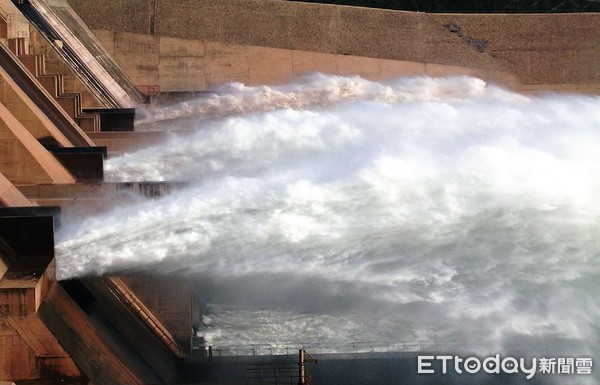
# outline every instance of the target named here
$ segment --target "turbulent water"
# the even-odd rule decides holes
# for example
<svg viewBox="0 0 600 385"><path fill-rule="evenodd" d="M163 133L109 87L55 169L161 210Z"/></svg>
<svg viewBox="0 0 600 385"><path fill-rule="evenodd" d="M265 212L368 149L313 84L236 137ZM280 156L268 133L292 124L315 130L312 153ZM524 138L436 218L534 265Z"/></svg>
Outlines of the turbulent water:
<svg viewBox="0 0 600 385"><path fill-rule="evenodd" d="M554 357L598 357L600 303L597 298L600 272L600 98L571 95L521 96L470 78L412 78L377 84L358 78L315 76L298 83L274 88L231 85L219 93L172 107L150 109L140 127L175 131L163 145L109 160L105 171L110 180L190 180L190 187L162 199L143 202L82 221L62 232L57 265L60 278L134 270L154 270L194 274L210 309L201 332L210 344L296 344L318 342L335 346L357 341L399 342L421 340L455 342L480 352L541 352Z"/></svg>

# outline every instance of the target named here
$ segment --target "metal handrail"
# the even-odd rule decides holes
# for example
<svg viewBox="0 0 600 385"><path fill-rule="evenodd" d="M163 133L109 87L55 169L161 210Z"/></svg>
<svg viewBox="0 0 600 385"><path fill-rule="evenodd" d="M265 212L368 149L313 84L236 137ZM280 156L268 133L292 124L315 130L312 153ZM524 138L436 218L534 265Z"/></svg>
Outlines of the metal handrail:
<svg viewBox="0 0 600 385"><path fill-rule="evenodd" d="M343 344L324 344L316 342L310 343L303 343L292 345L259 344L211 346L213 357L234 357L249 356L272 355L286 355L295 354L299 346L316 353L384 353L417 352L431 350L456 350L463 346L465 343L449 341L426 341L421 341L379 342L360 341Z"/></svg>

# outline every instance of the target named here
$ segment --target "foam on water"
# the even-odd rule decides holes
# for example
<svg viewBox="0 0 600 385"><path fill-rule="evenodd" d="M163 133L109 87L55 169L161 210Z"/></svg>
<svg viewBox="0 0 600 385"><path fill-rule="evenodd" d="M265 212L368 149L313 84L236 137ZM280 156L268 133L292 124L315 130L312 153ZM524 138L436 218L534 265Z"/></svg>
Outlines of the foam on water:
<svg viewBox="0 0 600 385"><path fill-rule="evenodd" d="M301 82L284 85L251 87L240 83L232 83L222 86L218 93L180 103L175 107L155 107L143 112L142 117L136 123L136 130L157 130L191 128L197 127L199 121L216 119L235 115L286 108L303 109L315 107L321 108L347 100L359 99L366 100L382 100L390 102L405 102L415 100L438 100L450 97L465 97L482 92L485 83L478 79L472 78L458 80L454 78L434 79L424 77L418 78L408 78L383 84L372 82L356 77L325 76L320 74L305 76ZM172 127L168 126L173 119L177 123Z"/></svg>
<svg viewBox="0 0 600 385"><path fill-rule="evenodd" d="M490 86L474 78L406 79L383 84L360 79L318 76L307 82L277 88L233 86L233 90L148 115L146 123L166 121L165 129L175 129L180 115L185 127L210 105L221 118L197 124L196 129L172 135L165 144L107 161L106 173L111 180L191 180L190 187L159 200L146 201L85 220L62 232L56 261L60 278L143 269L197 275L200 290L213 312L203 334L211 344L310 342L321 340L340 343L354 341L453 340L480 351L519 349L580 356L598 354L600 305L596 299L600 266L600 99L573 95L521 96Z"/></svg>

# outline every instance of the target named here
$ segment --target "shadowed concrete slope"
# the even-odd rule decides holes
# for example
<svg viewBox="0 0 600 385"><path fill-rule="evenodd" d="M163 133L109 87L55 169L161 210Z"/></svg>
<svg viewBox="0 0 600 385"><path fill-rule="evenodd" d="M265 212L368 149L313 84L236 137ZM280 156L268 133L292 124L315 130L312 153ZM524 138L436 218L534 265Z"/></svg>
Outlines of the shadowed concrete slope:
<svg viewBox="0 0 600 385"><path fill-rule="evenodd" d="M69 296L60 285L54 283L39 310L40 317L73 358L76 363L88 376L93 384L129 384L158 383L157 379L152 377L141 378L135 370L135 363L124 364L118 355L125 355L123 351L124 347L120 346L111 338L110 333L105 327L99 326L90 321L85 313Z"/></svg>
<svg viewBox="0 0 600 385"><path fill-rule="evenodd" d="M191 296L192 290L190 279L181 279L181 277L165 276L152 277L139 275L137 276L130 275L122 278L123 281L140 300L146 306L155 314L160 321L169 331L172 340L178 350L184 352L189 349L189 345L192 338L193 322L199 322L199 319L193 320L190 316L190 308L195 302ZM201 312L191 310L192 315L199 315ZM158 293L162 293L162 295L155 295Z"/></svg>
<svg viewBox="0 0 600 385"><path fill-rule="evenodd" d="M99 0L91 4L83 0L68 0L72 6L91 29L121 33L125 32L148 35L147 41L152 35L196 41L231 44L238 48L231 53L217 47L215 53L206 52L186 59L191 69L182 73L202 75L203 70L209 84L213 76L208 58L219 56L233 67L229 72L232 81L242 79L253 63L265 62L265 57L259 54L249 58L245 63L232 61L226 57L246 55L241 51L264 47L286 50L470 68L482 73L510 73L526 88L559 89L597 91L600 87L600 62L597 55L600 45L600 14L547 14L539 15L475 14L465 15L417 13L271 0L137 0L125 2L110 0ZM148 42L142 40L126 45L115 36L113 49L116 58L124 62L128 54L144 54L147 64L146 70L137 73L150 79L153 70L162 88L161 67L168 63L148 49ZM364 72L359 62L351 65L357 74ZM281 66L263 71L279 72Z"/></svg>
<svg viewBox="0 0 600 385"><path fill-rule="evenodd" d="M121 282L116 278L73 281L53 285L43 302L39 311L41 319L53 333L76 363L94 384L145 384L172 383L177 381L176 359L147 326L146 319L141 317L138 309L127 306L125 301L114 291L113 285L108 283L114 281ZM121 287L128 297L136 298L127 287Z"/></svg>

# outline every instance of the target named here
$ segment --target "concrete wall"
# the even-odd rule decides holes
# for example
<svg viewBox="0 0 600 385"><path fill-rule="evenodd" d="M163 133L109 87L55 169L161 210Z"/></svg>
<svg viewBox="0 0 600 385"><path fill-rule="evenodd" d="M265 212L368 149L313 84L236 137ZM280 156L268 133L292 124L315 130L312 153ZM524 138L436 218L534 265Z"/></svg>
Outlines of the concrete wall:
<svg viewBox="0 0 600 385"><path fill-rule="evenodd" d="M529 87L542 86L558 89L569 89L600 92L600 14L558 14L536 15L487 15L479 17L475 15L439 15L434 18L440 24L454 23L460 27L464 37L474 36L488 43L486 50L502 67L515 74L524 85ZM465 40L455 35L455 39Z"/></svg>
<svg viewBox="0 0 600 385"><path fill-rule="evenodd" d="M231 58L248 55L248 67L254 65L274 75L267 77L269 81L284 80L279 68L271 63L280 63L279 58L299 52L314 52L332 55L362 57L467 68L494 74L508 71L527 87L598 91L600 87L600 61L597 54L600 49L600 14L490 15L453 15L416 13L270 0L139 0L124 2L112 0L99 0L92 4L83 0L68 0L91 29L116 32L113 48L118 60L125 63L136 54L148 55L147 73L143 74L139 65L131 63L125 71L132 71L131 66L137 66L135 77L149 81L154 77L158 84L165 84L166 90L204 86L208 88L227 72L227 77L236 80L252 70L231 62ZM183 58L173 65L158 51L151 49L152 34L163 37L194 40L205 42L205 57L221 57L220 69L213 74L210 64ZM196 84L174 84L167 74L178 66L182 69L178 73L183 75L205 70L208 83L195 79ZM149 35L146 44L130 46L119 40L129 35L117 35L125 32ZM376 63L363 60L349 66L351 72L375 72ZM209 50L217 43L223 43L215 53ZM257 47L270 48L285 51L262 51ZM331 72L330 56L318 57L326 60ZM101 41L110 43L110 36L104 36Z"/></svg>
<svg viewBox="0 0 600 385"><path fill-rule="evenodd" d="M433 76L458 74L475 76L509 85L517 86L518 82L510 73L501 70L419 62L415 62L356 56L228 43L185 39L162 36L102 30L93 30L97 37L143 92L201 91L214 89L222 83L235 81L250 85L285 83L307 73L318 72L345 75L359 75L368 79L378 80L400 76L425 74Z"/></svg>

